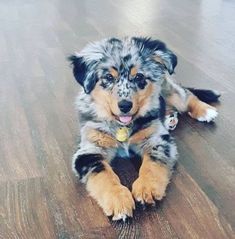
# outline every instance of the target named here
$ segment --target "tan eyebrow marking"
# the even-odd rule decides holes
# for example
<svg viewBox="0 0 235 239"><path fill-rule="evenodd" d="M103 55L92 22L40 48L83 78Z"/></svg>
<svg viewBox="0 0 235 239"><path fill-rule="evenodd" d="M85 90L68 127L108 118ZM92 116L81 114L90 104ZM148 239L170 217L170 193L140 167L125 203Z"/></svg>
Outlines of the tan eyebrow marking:
<svg viewBox="0 0 235 239"><path fill-rule="evenodd" d="M133 66L130 71L130 75L133 76L135 76L137 73L137 68L134 66Z"/></svg>
<svg viewBox="0 0 235 239"><path fill-rule="evenodd" d="M110 74L115 78L119 77L117 76L119 75L117 70L116 70L112 67L110 70Z"/></svg>

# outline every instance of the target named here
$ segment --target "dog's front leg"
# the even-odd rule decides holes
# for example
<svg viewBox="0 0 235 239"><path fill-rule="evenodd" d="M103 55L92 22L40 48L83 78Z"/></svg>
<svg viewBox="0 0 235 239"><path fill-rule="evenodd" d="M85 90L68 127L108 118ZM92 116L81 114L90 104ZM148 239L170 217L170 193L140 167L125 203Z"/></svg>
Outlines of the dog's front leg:
<svg viewBox="0 0 235 239"><path fill-rule="evenodd" d="M156 200L161 200L165 195L166 189L171 177L173 167L176 162L177 158L177 151L172 138L167 134L161 136L161 140L156 145L152 147L152 149L144 153L143 157L142 164L139 171L139 176L133 184L132 187L132 192L133 196L137 202L150 204L154 204Z"/></svg>
<svg viewBox="0 0 235 239"><path fill-rule="evenodd" d="M165 195L166 188L169 182L171 174L171 172L167 166L159 161L155 162L151 158L148 154L145 154L143 158L143 162L139 172L139 176L132 186L132 192L133 196L137 202L139 202L142 204L154 204L156 199L157 200L161 200Z"/></svg>
<svg viewBox="0 0 235 239"><path fill-rule="evenodd" d="M109 163L108 154L105 153L105 147L106 145L110 147L112 146L112 142L107 135L103 135L97 131L97 135L94 129L86 131L86 134L83 134L82 141L80 145L80 149L75 153L74 157L73 168L76 173L80 178L81 181L86 184L87 190L92 197L96 200L103 210L108 217L113 215L112 220L124 220L128 217L132 217L133 210L135 206L131 193L125 186L121 185L120 181L118 177L113 171Z"/></svg>

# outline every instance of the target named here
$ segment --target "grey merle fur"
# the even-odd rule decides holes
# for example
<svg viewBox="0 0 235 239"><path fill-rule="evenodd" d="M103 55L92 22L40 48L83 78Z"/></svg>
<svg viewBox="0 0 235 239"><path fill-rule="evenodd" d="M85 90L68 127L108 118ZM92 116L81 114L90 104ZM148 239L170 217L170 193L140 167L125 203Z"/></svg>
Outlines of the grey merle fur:
<svg viewBox="0 0 235 239"><path fill-rule="evenodd" d="M76 103L79 112L80 140L78 148L73 158L73 170L83 183L87 183L87 189L108 216L113 213L113 220L124 219L128 216L132 216L132 210L134 206L133 198L142 203L151 203L151 197L160 201L165 194L165 190L177 161L178 155L175 143L165 126L166 114L170 114L175 111L193 113L190 109L190 100L200 103L193 93L204 101L215 101L219 96L218 92L184 88L176 83L172 75L177 64L177 57L163 42L149 38L139 37L132 37L123 39L111 38L89 44L80 52L69 57L73 70L74 77L83 88L78 95ZM138 161L137 171L141 167L138 179L132 184L132 195L119 181L111 167L118 163L117 158L122 162L127 158L131 161ZM207 113L204 117L191 116L201 121L211 121L218 115L213 107L207 109ZM128 130L125 143L119 141L118 133L123 124ZM144 198L149 190L149 199ZM116 199L120 201L120 206L117 202L113 204ZM144 166L140 165L144 157ZM161 191L155 193L157 187ZM125 203L127 198L130 203ZM106 182L108 187L105 187Z"/></svg>
<svg viewBox="0 0 235 239"><path fill-rule="evenodd" d="M165 110L165 105L164 101L160 96L161 85L167 72L172 75L177 64L177 58L175 54L167 48L163 42L149 38L135 37L120 39L112 38L89 44L84 50L69 57L70 62L72 63L74 76L77 81L83 88L85 92L81 92L77 100L77 105L81 120L86 119L81 122L81 141L80 146L74 157L74 170L81 178L85 178L89 170L94 170L94 164L100 171L104 170L101 160L97 155L104 158L110 163L117 155L125 157L129 155L128 151L134 152L141 156L146 149L151 149L151 157L154 161L159 160L172 168L176 162L177 158L177 152L176 147L172 138L168 137L168 132L163 125L162 121ZM104 89L112 92L116 91L119 99L129 99L135 92L143 90L150 81L159 86L159 90L150 96L152 104L138 116L129 127L130 136L142 129L151 125L155 125L158 129L150 138L145 140L137 145L128 145L125 143L120 143L118 148L103 149L89 142L86 136L88 129L92 128L106 133L115 138L116 131L120 126L118 122L114 121L110 121L97 114L97 108L91 96L91 93L96 84L100 84ZM106 78L109 67L112 67L118 71L120 75L116 82ZM130 79L130 68L136 65L139 66L139 73L141 74L140 81L136 82L136 78ZM161 62L156 61L154 57L159 57Z"/></svg>

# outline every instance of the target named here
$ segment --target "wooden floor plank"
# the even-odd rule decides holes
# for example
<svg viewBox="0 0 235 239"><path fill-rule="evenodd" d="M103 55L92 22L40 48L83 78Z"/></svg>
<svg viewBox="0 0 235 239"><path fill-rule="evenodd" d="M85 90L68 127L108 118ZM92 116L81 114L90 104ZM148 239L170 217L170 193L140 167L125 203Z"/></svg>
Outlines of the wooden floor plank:
<svg viewBox="0 0 235 239"><path fill-rule="evenodd" d="M175 190L169 190L168 198L166 198L166 202L165 206L167 209L166 211L168 220L173 227L177 231L180 238L234 238L233 230L230 224L226 220L223 215L220 214L218 208L214 204L200 188L194 180L190 176L182 166L178 166L177 174L174 179L172 187L175 187ZM176 217L172 217L172 213ZM186 218L185 215L189 215Z"/></svg>
<svg viewBox="0 0 235 239"><path fill-rule="evenodd" d="M216 0L217 1L157 0L136 1L122 0L118 1L110 0L73 0L69 1L57 0L26 1L13 0L0 2L0 133L0 238L82 238L86 239L115 238L210 238L216 239L235 238L235 216L233 208L235 207L235 157L235 125L234 120L235 84L233 78L235 74L234 26L235 14L235 2ZM80 89L73 79L66 57L74 51L79 51L88 42L111 36L125 36L128 35L149 35L165 41L176 53L179 60L175 75L182 85L216 89L223 92L221 103L217 105L220 114L215 123L208 125L196 122L185 116L181 117L179 125L173 134L176 139L180 155L179 164L165 199L154 208L136 209L133 220L124 224L110 221L72 173L71 166L71 157L76 148L78 125L74 102L75 96ZM131 162L122 162L118 170L124 184L130 187L137 174Z"/></svg>
<svg viewBox="0 0 235 239"><path fill-rule="evenodd" d="M0 184L0 238L8 239L13 238L20 238L24 239L33 238L55 238L54 224L49 213L47 200L42 179L40 178L35 178L33 179L22 180L18 182L4 182Z"/></svg>

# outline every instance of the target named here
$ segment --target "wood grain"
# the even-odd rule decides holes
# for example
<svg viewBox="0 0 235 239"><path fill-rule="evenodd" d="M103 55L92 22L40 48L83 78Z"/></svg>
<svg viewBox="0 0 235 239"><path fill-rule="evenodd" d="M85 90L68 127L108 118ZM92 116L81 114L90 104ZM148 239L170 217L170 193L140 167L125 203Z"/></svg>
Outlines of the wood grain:
<svg viewBox="0 0 235 239"><path fill-rule="evenodd" d="M148 0L144 1L115 0L73 0L69 1L57 0L26 1L12 0L0 2L0 133L0 238L6 239L17 238L23 239L36 238L67 238L99 239L104 238L186 238L202 238L211 239L235 238L235 156L235 125L234 120L235 84L233 79L235 74L234 26L235 16L235 3L231 1ZM179 164L168 190L167 197L154 208L144 208L138 207L134 214L134 218L126 223L112 222L105 216L95 201L90 198L85 189L73 174L71 168L71 158L76 148L78 125L74 102L75 96L80 89L74 80L66 57L74 51L78 51L88 42L111 36L125 36L127 35L148 35L164 40L178 56L179 62L176 72L178 81L186 86L215 89L223 92L221 103L217 105L220 113L214 124L198 123L186 116L181 116L178 127L173 133L178 146L180 155ZM137 178L138 159L134 158L130 161L121 160L114 165L124 184L130 188L132 182Z"/></svg>

